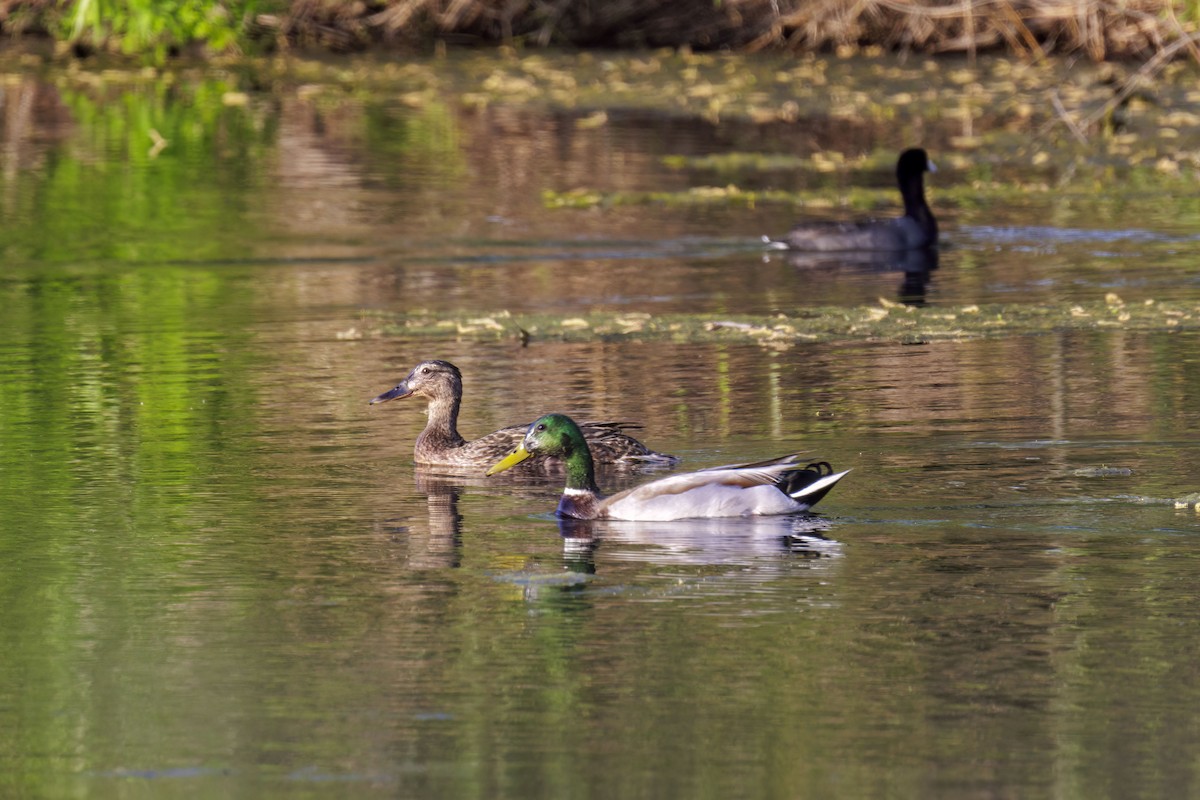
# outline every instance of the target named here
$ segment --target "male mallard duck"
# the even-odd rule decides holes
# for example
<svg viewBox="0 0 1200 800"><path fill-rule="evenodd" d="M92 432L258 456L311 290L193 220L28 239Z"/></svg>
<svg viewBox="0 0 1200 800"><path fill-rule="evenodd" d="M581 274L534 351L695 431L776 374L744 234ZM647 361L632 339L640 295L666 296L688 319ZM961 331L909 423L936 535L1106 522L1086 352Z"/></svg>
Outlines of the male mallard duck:
<svg viewBox="0 0 1200 800"><path fill-rule="evenodd" d="M417 395L429 398L427 425L415 442L414 459L418 465L450 467L486 467L516 448L527 430L527 425L510 426L469 442L459 434L456 425L462 398L462 377L459 369L448 361L428 360L419 364L395 387L371 400L370 405ZM653 451L621 431L631 425L615 422L592 422L582 426L588 444L602 463L643 463L668 465L679 461L676 457ZM539 458L531 467L544 469L548 461Z"/></svg>
<svg viewBox="0 0 1200 800"><path fill-rule="evenodd" d="M938 235L937 223L925 199L923 172L936 172L936 168L923 149L914 148L903 151L898 160L896 174L906 213L900 218L840 223L836 222L800 223L778 240L766 239L768 243L783 248L804 251L899 251L933 246L937 243Z"/></svg>
<svg viewBox="0 0 1200 800"><path fill-rule="evenodd" d="M533 422L516 450L486 471L489 476L508 469L532 456L547 455L564 459L568 480L556 512L560 517L649 521L796 513L811 509L849 470L835 474L827 461L803 465L792 455L754 464L719 467L666 477L608 497L601 496L595 481L592 457L581 430L569 417L552 413Z"/></svg>

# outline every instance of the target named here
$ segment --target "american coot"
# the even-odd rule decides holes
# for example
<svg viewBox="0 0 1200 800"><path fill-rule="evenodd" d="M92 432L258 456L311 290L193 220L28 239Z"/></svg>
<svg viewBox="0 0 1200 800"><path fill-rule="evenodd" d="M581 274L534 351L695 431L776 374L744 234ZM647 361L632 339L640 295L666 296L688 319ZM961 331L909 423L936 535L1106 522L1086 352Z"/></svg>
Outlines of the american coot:
<svg viewBox="0 0 1200 800"><path fill-rule="evenodd" d="M904 216L894 219L842 223L834 222L800 223L778 240L767 239L768 243L780 248L808 251L859 251L882 250L899 251L936 245L938 234L937 223L926 201L924 193L924 171L935 172L936 168L922 148L904 150L898 160L896 174L905 209Z"/></svg>
<svg viewBox="0 0 1200 800"><path fill-rule="evenodd" d="M442 360L428 360L417 365L397 386L371 400L370 405L417 395L429 398L427 425L415 442L414 459L418 465L483 469L516 449L526 433L527 425L510 426L469 442L462 437L456 427L463 391L461 372L454 364ZM592 422L583 424L583 431L598 460L604 463L649 464L669 465L677 462L679 458L653 451L622 431L634 425L615 422ZM526 469L543 470L552 464L546 459L539 459Z"/></svg>
<svg viewBox="0 0 1200 800"><path fill-rule="evenodd" d="M754 464L720 467L663 478L608 497L602 496L595 482L593 461L582 432L570 418L557 413L538 418L529 428L517 450L488 470L488 476L504 471L534 455L555 456L566 461L567 483L557 509L558 516L579 519L611 519L653 521L798 513L813 507L847 472L835 473L826 461L804 465L793 455Z"/></svg>

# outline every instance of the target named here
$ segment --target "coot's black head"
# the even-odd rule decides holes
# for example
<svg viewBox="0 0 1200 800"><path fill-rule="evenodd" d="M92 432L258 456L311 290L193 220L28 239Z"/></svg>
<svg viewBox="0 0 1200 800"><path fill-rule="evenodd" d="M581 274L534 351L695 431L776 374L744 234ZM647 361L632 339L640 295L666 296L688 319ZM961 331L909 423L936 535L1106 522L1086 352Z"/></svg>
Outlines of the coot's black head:
<svg viewBox="0 0 1200 800"><path fill-rule="evenodd" d="M925 150L921 148L910 148L901 153L897 165L897 177L902 182L908 177L920 176L924 172L936 172L936 166L929 159Z"/></svg>

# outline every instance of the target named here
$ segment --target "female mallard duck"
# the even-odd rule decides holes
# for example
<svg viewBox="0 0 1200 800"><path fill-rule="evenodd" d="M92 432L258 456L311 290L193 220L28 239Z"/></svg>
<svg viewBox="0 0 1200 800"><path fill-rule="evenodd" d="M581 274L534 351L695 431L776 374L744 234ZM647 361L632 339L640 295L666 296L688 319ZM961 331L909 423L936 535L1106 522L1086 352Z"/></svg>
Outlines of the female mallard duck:
<svg viewBox="0 0 1200 800"><path fill-rule="evenodd" d="M527 429L527 425L510 426L469 442L459 434L456 425L462 398L462 377L459 369L448 361L430 360L419 364L395 387L371 400L370 405L417 395L429 398L427 425L415 442L414 459L418 465L448 467L487 467L518 446ZM615 422L596 422L583 424L583 435L601 463L643 463L668 465L679 461L676 457L653 451L621 431L631 425ZM549 462L543 457L530 465L530 469L545 469Z"/></svg>
<svg viewBox="0 0 1200 800"><path fill-rule="evenodd" d="M938 241L937 223L925 198L923 172L936 172L936 168L923 149L915 148L903 151L898 160L896 174L906 213L900 218L841 223L837 222L800 223L778 240L766 240L777 247L803 251L900 251L934 246Z"/></svg>
<svg viewBox="0 0 1200 800"><path fill-rule="evenodd" d="M535 455L554 456L565 461L568 480L556 512L560 517L649 521L796 513L811 509L849 470L835 474L827 461L803 465L793 455L754 464L719 467L666 477L608 497L601 496L595 481L592 457L581 430L570 418L560 414L549 414L532 423L516 451L489 468L487 475L497 474Z"/></svg>

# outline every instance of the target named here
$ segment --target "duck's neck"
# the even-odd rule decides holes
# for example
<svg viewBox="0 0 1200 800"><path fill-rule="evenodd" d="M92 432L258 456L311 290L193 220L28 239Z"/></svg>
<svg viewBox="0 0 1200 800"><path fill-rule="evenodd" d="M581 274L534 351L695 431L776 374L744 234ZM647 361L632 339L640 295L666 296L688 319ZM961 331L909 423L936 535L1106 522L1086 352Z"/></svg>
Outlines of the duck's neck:
<svg viewBox="0 0 1200 800"><path fill-rule="evenodd" d="M905 216L912 218L919 224L920 228L928 234L931 239L935 239L937 234L936 222L928 205L925 197L923 176L918 175L916 179L910 182L901 183L900 187L905 209Z"/></svg>
<svg viewBox="0 0 1200 800"><path fill-rule="evenodd" d="M437 397L430 400L427 411L428 417L427 425L417 439L417 447L420 448L424 445L432 445L458 447L466 443L457 430L457 420L461 401L460 397Z"/></svg>
<svg viewBox="0 0 1200 800"><path fill-rule="evenodd" d="M567 474L566 491L575 493L588 492L598 495L599 491L595 481L594 463L585 441L581 437L573 437L562 456Z"/></svg>

